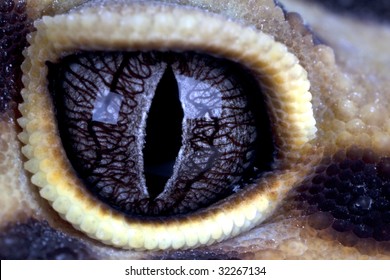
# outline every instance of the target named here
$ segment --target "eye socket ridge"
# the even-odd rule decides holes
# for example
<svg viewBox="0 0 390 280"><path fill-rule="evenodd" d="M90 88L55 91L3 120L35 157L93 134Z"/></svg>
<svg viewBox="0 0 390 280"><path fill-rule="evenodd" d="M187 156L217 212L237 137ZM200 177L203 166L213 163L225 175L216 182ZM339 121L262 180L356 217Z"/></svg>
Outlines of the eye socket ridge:
<svg viewBox="0 0 390 280"><path fill-rule="evenodd" d="M40 194L50 202L55 210L60 213L62 217L87 234L106 243L125 248L157 249L194 247L223 240L255 226L268 217L287 190L286 186L291 186L299 177L299 173L289 174L268 175L265 179L267 187L259 185L254 188L249 188L240 194L246 198L234 196L190 217L159 221L144 221L126 218L100 206L96 206L94 199L77 187L80 183L70 168L56 133L54 115L47 89L47 61L55 62L61 57L76 50L174 50L178 51L189 50L206 53L236 61L250 69L259 80L266 96L272 119L276 128L274 133L276 138L280 158L293 158L299 156L299 151L315 137L316 128L310 101L311 97L306 71L300 66L296 57L283 45L274 41L272 37L263 33L216 16L193 10L182 9L175 7L151 6L147 9L142 5L128 5L117 11L108 10L97 13L92 7L80 13L44 18L35 24L37 30L30 40L31 45L26 54L26 59L23 67L25 89L21 92L25 101L19 108L23 117L18 121L23 130L19 137L24 144L23 152L29 160L24 167L34 174L32 178L33 183L41 188ZM222 209L224 205L234 206Z"/></svg>

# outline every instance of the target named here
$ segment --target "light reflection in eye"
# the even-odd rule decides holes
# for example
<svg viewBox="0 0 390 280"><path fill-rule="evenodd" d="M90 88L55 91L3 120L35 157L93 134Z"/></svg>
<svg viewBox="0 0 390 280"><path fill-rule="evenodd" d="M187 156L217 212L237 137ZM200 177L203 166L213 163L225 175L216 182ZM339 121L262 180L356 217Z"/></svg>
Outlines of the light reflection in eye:
<svg viewBox="0 0 390 280"><path fill-rule="evenodd" d="M120 110L123 98L122 96L114 92L110 92L110 91L106 89L102 93L98 93L93 105L92 116L92 121L100 122L108 124L117 124Z"/></svg>

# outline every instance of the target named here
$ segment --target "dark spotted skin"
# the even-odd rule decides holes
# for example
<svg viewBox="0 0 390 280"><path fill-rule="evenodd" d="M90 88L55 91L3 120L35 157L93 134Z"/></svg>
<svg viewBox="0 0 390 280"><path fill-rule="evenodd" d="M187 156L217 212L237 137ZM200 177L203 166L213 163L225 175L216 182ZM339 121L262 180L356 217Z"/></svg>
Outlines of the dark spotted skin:
<svg viewBox="0 0 390 280"><path fill-rule="evenodd" d="M355 0L351 1L339 0L305 0L308 2L315 2L321 4L332 11L338 13L347 15L351 15L355 17L363 17L367 19L375 20L380 21L390 21L390 8L389 4L387 0Z"/></svg>
<svg viewBox="0 0 390 280"><path fill-rule="evenodd" d="M94 258L90 250L80 241L61 232L50 227L46 221L38 221L34 219L30 219L23 223L16 222L15 224L10 225L0 233L0 259L7 260L14 260L33 259L44 260L48 259L61 260L69 260L92 259Z"/></svg>
<svg viewBox="0 0 390 280"><path fill-rule="evenodd" d="M372 238L379 242L390 240L390 172L389 168L390 158L385 157L381 158L370 150L363 150L356 147L351 147L348 151L338 151L333 157L324 159L322 163L310 177L300 186L295 191L297 204L309 215L315 214L318 216L317 212L323 212L325 217L329 217L324 213L330 213L332 217L319 227L325 227L327 222L335 231L346 233L353 232L358 238Z"/></svg>
<svg viewBox="0 0 390 280"><path fill-rule="evenodd" d="M22 73L20 67L23 60L22 50L27 46L27 41L26 36L32 29L32 20L28 18L26 11L26 1L20 0L15 2L12 0L5 0L0 2L0 115L5 112L16 109L16 103L21 101L20 90L22 86L21 79Z"/></svg>

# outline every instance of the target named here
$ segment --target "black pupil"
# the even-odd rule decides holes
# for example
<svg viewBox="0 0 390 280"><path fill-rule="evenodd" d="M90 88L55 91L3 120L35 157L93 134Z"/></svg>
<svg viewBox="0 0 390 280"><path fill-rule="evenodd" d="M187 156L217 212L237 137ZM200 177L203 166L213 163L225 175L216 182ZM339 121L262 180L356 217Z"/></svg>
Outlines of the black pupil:
<svg viewBox="0 0 390 280"><path fill-rule="evenodd" d="M184 115L179 98L179 90L172 69L168 67L161 79L157 87L148 115L146 128L145 145L143 150L144 162L144 173L150 197L155 198L162 192L167 181L172 175L175 161L180 149L182 140L182 123Z"/></svg>
<svg viewBox="0 0 390 280"><path fill-rule="evenodd" d="M128 215L159 216L189 213L208 206L221 200L256 181L264 171L269 171L274 155L274 149L266 107L261 89L248 70L233 62L198 53L148 52L82 52L65 57L57 64L49 64L49 86L56 112L59 131L65 151L72 166L88 190L111 207Z"/></svg>

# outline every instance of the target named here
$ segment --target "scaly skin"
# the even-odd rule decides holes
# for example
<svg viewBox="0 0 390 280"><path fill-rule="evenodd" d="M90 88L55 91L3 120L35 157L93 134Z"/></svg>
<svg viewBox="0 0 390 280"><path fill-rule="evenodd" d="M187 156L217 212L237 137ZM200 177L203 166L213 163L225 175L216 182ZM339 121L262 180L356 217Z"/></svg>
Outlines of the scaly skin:
<svg viewBox="0 0 390 280"><path fill-rule="evenodd" d="M13 239L15 251L20 245L28 248L25 257L59 258L63 255L51 253L59 248L65 249L65 257L109 259L172 258L313 259L378 259L390 257L388 241L378 242L371 238L359 238L351 233L341 233L331 229L329 214L315 211L306 216L308 205L304 201L296 202L297 191L303 183L311 185L311 179L316 170L319 175L320 166L329 166L346 155L342 151L348 150L347 157L351 159L362 158L369 153L371 162L378 171L377 176L387 180L389 173L386 158L390 156L390 122L389 118L390 82L386 79L390 66L390 57L386 48L390 43L390 30L388 26L335 15L316 6L296 0L282 1L288 10L299 12L319 39L327 45L317 43L298 15L285 13L271 1L264 0L250 1L220 1L192 0L187 1L160 1L173 2L179 6L188 6L221 15L223 20L231 19L243 28L248 26L274 37L277 42L286 45L288 52L296 56L300 64L306 71L310 85L312 112L316 122L316 135L301 145L291 144L289 132L283 125L274 128L278 140L279 158L274 174L262 179L261 183L270 191L266 199L275 203L275 209L264 210L267 216L251 230L245 230L239 235L211 245L188 249L183 248L141 252L130 249L120 249L102 243L75 229L51 208L50 203L40 197L38 186L42 187L36 178L31 181L31 173L36 167L24 163L49 151L32 152L22 146L32 141L31 136L43 122L27 125L25 119L20 119L20 112L26 118L25 106L17 107L15 103L21 103L20 97L15 94L1 104L0 111L0 176L1 229L0 242L1 252L12 252L4 241ZM38 20L46 15L66 14L70 8L75 7L86 1L67 1L62 5L49 1L27 1L26 12L31 21ZM41 226L46 229L45 221L58 232L48 233L47 239L54 241L39 254L33 251L32 243L43 243L41 234L31 238L31 244L17 238ZM234 198L221 205L222 210L234 209L237 203ZM282 114L274 114L275 126L279 119L290 115L290 111L284 109ZM20 53L12 53L15 63L21 64ZM15 77L14 87L19 92L22 86ZM25 229L17 226L10 230L17 223L30 225ZM31 101L27 92L23 96L25 104ZM2 253L4 258L16 258L16 255ZM226 52L232 60L234 54L219 48L220 53ZM54 159L62 153L57 150L52 152ZM25 74L29 71L29 62L23 66ZM60 241L68 236L73 237L68 243ZM43 142L48 139L37 136L36 142ZM240 203L244 210L249 198ZM180 48L184 49L189 43L181 42ZM4 90L3 96L13 92ZM29 82L24 77L25 87ZM32 75L29 80L39 77ZM201 12L195 17L203 17ZM269 106L277 106L271 101ZM352 187L358 188L361 182ZM38 107L45 113L44 107ZM35 108L34 102L29 107Z"/></svg>

